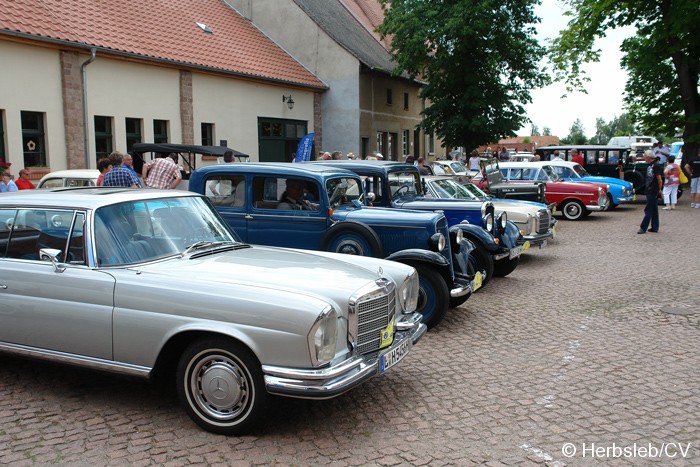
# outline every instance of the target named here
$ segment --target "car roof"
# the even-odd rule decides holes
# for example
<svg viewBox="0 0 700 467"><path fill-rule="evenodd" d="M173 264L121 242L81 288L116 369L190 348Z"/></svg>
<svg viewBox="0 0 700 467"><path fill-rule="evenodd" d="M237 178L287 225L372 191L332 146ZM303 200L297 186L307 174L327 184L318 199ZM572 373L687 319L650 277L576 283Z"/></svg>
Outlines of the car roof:
<svg viewBox="0 0 700 467"><path fill-rule="evenodd" d="M71 169L65 170L54 171L47 174L42 177L42 180L50 178L73 178L96 179L100 176L100 171L96 169Z"/></svg>
<svg viewBox="0 0 700 467"><path fill-rule="evenodd" d="M79 209L96 209L100 207L123 202L164 198L201 196L191 192L179 190L165 190L143 189L116 187L79 187L75 188L59 188L36 190L21 190L14 192L3 193L0 197L0 207L5 208L38 206L45 207Z"/></svg>
<svg viewBox="0 0 700 467"><path fill-rule="evenodd" d="M314 161L309 163L309 165L317 165L332 166L337 165L340 167L352 170L364 169L365 170L370 169L375 172L406 171L413 171L417 172L418 168L412 164L408 163L393 161L365 160L336 160L334 161Z"/></svg>
<svg viewBox="0 0 700 467"><path fill-rule="evenodd" d="M217 164L203 167L196 170L203 175L229 171L233 168L236 173L244 174L253 173L266 173L266 172L288 176L314 176L323 178L327 178L335 176L346 176L351 175L356 178L356 174L344 168L328 166L322 164L304 163L268 162L254 162L248 163Z"/></svg>
<svg viewBox="0 0 700 467"><path fill-rule="evenodd" d="M523 161L509 162L505 161L503 162L499 162L499 167L504 168L540 168L545 164L549 165L547 161Z"/></svg>
<svg viewBox="0 0 700 467"><path fill-rule="evenodd" d="M622 146L610 145L560 145L558 146L545 146L537 148L536 152L547 150L569 150L573 149L584 150L592 150L601 149L612 150L627 151L631 148Z"/></svg>

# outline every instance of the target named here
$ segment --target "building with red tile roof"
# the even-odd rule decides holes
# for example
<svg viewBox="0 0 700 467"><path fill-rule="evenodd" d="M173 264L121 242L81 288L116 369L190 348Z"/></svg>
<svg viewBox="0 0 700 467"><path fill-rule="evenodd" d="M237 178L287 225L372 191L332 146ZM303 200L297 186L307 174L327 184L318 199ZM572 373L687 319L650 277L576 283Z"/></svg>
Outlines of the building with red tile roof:
<svg viewBox="0 0 700 467"><path fill-rule="evenodd" d="M312 131L320 120L318 97L329 87L223 0L146 0L138 2L119 0L14 0L0 5L0 53L3 57L3 85L0 91L0 125L4 130L1 154L20 168L24 166L45 166L54 169L93 167L98 156L115 149L125 151L136 141L151 142L157 139L193 144L226 142L257 159L259 146L283 148L270 156L283 161L301 133ZM258 138L262 126L284 129L282 133L269 134L270 141Z"/></svg>
<svg viewBox="0 0 700 467"><path fill-rule="evenodd" d="M382 153L386 159L403 160L407 155L445 157L445 149L435 144L434 136L415 128L422 121L421 112L425 106L418 94L422 83L403 77L395 77L391 74L396 65L389 51L388 39L383 40L375 30L384 18L379 0L228 0L229 3L330 87L320 100L322 120L317 130L323 150L349 152L366 156L376 151Z"/></svg>

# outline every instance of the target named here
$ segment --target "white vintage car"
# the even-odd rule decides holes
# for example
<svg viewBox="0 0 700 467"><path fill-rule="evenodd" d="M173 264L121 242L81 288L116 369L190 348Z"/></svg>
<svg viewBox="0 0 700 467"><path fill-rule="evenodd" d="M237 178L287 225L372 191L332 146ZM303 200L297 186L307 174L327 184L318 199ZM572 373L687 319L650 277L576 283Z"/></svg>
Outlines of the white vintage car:
<svg viewBox="0 0 700 467"><path fill-rule="evenodd" d="M450 198L467 200L490 201L493 205L497 217L502 213L506 214L506 218L516 224L520 230L523 238L524 252L531 246L537 246L541 248L547 245L548 240L554 237L556 221L553 217L555 207L554 203L548 206L540 203L530 201L492 198L470 182L458 180L453 177L445 176L424 176L425 192L437 198Z"/></svg>
<svg viewBox="0 0 700 467"><path fill-rule="evenodd" d="M427 329L415 311L419 281L414 267L374 258L256 246L241 243L203 196L185 192L107 188L23 190L0 197L0 352L42 359L143 378L174 375L181 403L192 419L204 429L221 434L242 434L264 416L272 395L322 399L334 397L391 368L404 357Z"/></svg>

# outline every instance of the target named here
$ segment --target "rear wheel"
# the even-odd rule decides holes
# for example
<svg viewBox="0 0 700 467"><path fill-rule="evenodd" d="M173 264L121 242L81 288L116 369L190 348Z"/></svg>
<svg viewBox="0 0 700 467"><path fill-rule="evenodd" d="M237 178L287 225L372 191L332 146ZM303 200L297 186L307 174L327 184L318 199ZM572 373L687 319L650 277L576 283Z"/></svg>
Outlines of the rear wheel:
<svg viewBox="0 0 700 467"><path fill-rule="evenodd" d="M320 249L325 251L371 257L382 258L383 254L380 241L376 233L368 227L359 223L353 222L340 222L329 228L320 243Z"/></svg>
<svg viewBox="0 0 700 467"><path fill-rule="evenodd" d="M422 322L431 328L440 323L443 319L448 309L449 289L442 276L432 268L423 264L414 263L410 265L415 267L419 276L419 293L417 311L423 315Z"/></svg>
<svg viewBox="0 0 700 467"><path fill-rule="evenodd" d="M176 384L179 398L185 410L195 423L206 430L216 434L233 435L243 434L260 421L265 414L270 398L265 388L261 366L253 354L241 344L222 338L215 337L196 341L183 352L178 365Z"/></svg>

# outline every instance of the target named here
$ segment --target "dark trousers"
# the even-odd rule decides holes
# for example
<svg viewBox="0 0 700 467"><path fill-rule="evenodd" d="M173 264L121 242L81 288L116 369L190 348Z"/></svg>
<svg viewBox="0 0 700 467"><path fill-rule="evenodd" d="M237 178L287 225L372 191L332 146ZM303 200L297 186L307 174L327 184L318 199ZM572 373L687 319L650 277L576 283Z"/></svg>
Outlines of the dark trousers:
<svg viewBox="0 0 700 467"><path fill-rule="evenodd" d="M659 230L659 215L657 193L653 194L646 194L646 205L644 211L645 214L640 226L641 230L646 231L651 223L651 230Z"/></svg>

